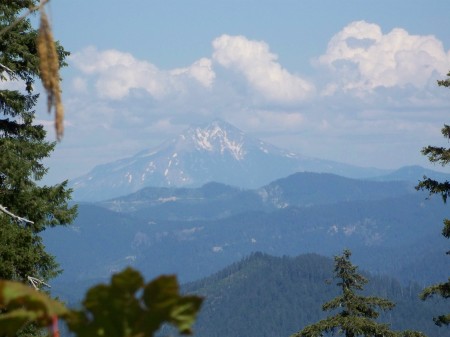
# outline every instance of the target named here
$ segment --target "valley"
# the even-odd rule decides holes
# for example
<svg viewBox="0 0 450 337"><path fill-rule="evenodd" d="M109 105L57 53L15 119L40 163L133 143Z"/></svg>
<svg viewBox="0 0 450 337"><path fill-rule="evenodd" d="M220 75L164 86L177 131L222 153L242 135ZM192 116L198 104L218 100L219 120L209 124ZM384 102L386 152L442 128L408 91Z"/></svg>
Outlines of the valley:
<svg viewBox="0 0 450 337"><path fill-rule="evenodd" d="M246 336L266 336L289 335L297 328L324 317L319 305L334 291L323 283L332 276L331 258L346 249L352 250L354 262L367 272L374 281L373 290L398 302L398 311L385 317L397 329L416 327L438 336L443 336L425 316L431 317L445 305L438 301L433 304L420 302L417 297L423 287L446 279L450 265L445 255L447 242L440 234L442 221L448 214L447 206L438 198L429 198L426 193L416 191L415 186L424 175L449 181L450 175L416 166L403 167L394 171L359 168L295 155L247 137L244 133L218 120L204 129L193 128L180 135L179 140L165 143L158 151L144 151L134 157L95 168L89 175L72 182L78 205L78 216L72 226L54 228L43 233L44 242L49 252L57 257L64 272L52 282L52 294L76 306L86 289L93 284L107 281L111 275L128 266L138 269L148 279L164 274L176 274L187 292L199 293L207 298L197 325L198 336L235 336L235 326L246 331ZM181 182L168 167L163 175L150 175L136 183L134 179L149 162L166 157L169 167L183 167L183 172L197 172L197 177ZM261 321L265 322L258 329L251 328ZM239 305L242 298L246 298L246 306ZM270 180L283 172L287 175ZM190 138L190 144L179 141ZM299 299L298 304L289 294ZM298 171L299 167L312 169ZM335 174L345 170L346 175Z"/></svg>
<svg viewBox="0 0 450 337"><path fill-rule="evenodd" d="M77 283L86 284L98 282L127 265L133 265L150 278L163 273L176 273L182 282L193 281L211 274L257 251L277 256L313 253L331 256L346 248L353 250L355 262L375 274L388 274L404 283L415 282L424 285L445 277L445 270L435 266L444 261L445 241L440 235L440 224L446 213L446 207L439 199L426 200L426 194L417 192L407 182L385 182L351 179L329 174L309 173L298 173L254 190L244 190L217 183L207 184L200 188L148 188L127 196L98 203L80 203L78 217L72 226L44 232L45 243L50 252L58 257L64 272L54 283L59 284Z"/></svg>

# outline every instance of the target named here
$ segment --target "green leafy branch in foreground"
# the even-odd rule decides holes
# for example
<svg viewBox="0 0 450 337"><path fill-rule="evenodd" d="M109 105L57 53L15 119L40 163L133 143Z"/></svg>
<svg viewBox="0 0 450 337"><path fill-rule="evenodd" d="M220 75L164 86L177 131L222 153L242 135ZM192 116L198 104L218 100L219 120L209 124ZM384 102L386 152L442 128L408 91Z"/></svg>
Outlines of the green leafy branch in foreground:
<svg viewBox="0 0 450 337"><path fill-rule="evenodd" d="M29 286L19 282L12 281L0 280L0 313L0 336L16 336L18 332L31 323L41 327L46 327L50 325L55 317L67 317L70 311L61 303L52 299L46 294L40 292Z"/></svg>
<svg viewBox="0 0 450 337"><path fill-rule="evenodd" d="M175 276L161 276L146 284L139 272L128 267L123 272L113 275L109 285L101 284L93 287L87 292L80 310L70 310L62 304L35 290L21 283L0 280L0 311L4 312L0 317L0 336L14 336L22 329L32 323L40 327L48 327L58 317L66 322L70 330L80 337L106 336L111 337L151 337L165 323L173 324L182 334L190 334L192 326L202 303L202 298L195 296L184 296L179 293L179 286Z"/></svg>

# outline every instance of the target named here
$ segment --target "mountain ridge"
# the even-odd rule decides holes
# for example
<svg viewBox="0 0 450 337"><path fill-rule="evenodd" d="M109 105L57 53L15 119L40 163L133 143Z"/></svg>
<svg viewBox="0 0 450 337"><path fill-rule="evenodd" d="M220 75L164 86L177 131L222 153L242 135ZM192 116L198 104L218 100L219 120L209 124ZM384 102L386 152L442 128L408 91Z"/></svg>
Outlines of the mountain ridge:
<svg viewBox="0 0 450 337"><path fill-rule="evenodd" d="M269 212L290 206L311 206L317 204L331 204L339 201L364 200L374 200L416 192L409 183L398 181L390 182L352 179L328 173L299 172L286 177L278 179L258 189L242 189L219 183L208 183L198 188L154 187L147 187L128 195L97 203L114 211L127 212L133 212L136 216L168 219L173 220L195 220L221 218L249 210Z"/></svg>
<svg viewBox="0 0 450 337"><path fill-rule="evenodd" d="M257 194L218 184L208 184L202 189L181 188L183 194L172 195L174 190L164 188L165 195L151 188L150 203L155 203L156 207L148 207L148 201L137 198L140 193L134 194L126 207L120 204L84 203L79 205L79 215L73 226L52 229L43 233L44 241L48 251L59 257L65 271L61 279L81 281L104 277L126 265L136 266L147 276L177 272L183 281L192 280L208 274L254 251L259 251L279 255L296 255L300 253L314 252L326 255L335 254L344 247L352 249L363 264L370 262L370 269L382 273L387 272L387 266L382 262L389 260L392 267L388 271L406 283L421 276L420 282L430 283L441 278L433 271L435 264L420 259L422 254L417 248L425 238L429 244L427 249L434 257L442 255L445 250L439 242L442 238L440 234L442 219L447 215L447 209L437 197L425 201L426 193L414 191L401 183L388 183L394 190L385 190L386 183L361 181L358 188L340 182L328 174L315 174L328 188L328 193L315 194L314 179L306 179L309 183L302 188L298 185L299 196L283 192L283 186L276 188L278 202L262 203ZM301 173L293 176L287 187L295 191L295 185L301 183L296 177L309 174ZM424 269L424 264L432 273L421 274L416 271ZM406 273L402 266L407 266L413 273ZM340 178L347 183L349 178Z"/></svg>
<svg viewBox="0 0 450 337"><path fill-rule="evenodd" d="M304 156L282 149L261 140L251 137L232 125L220 120L216 120L211 123L201 126L190 127L176 137L154 148L143 150L133 156L97 166L88 173L71 181L70 186L74 189L73 198L80 201L98 201L129 194L147 186L162 187L197 187L209 182L214 181L243 188L256 188L277 179L296 172L308 171L333 173L356 178L377 176L390 171L373 168L364 168L336 162Z"/></svg>
<svg viewBox="0 0 450 337"><path fill-rule="evenodd" d="M329 314L323 312L321 306L339 294L333 275L333 262L331 258L315 254L303 254L293 257L284 256L278 257L259 252L255 252L207 277L183 286L185 292L205 296L205 301L194 329L196 336L220 337L235 336L288 336L307 325L322 319ZM361 271L370 280L363 292L369 296L380 296L396 302L396 306L393 310L381 315L380 321L392 324L393 330L416 329L434 336L445 336L446 332L434 325L431 316L444 309L444 301L432 303L420 301L418 297L421 287L415 284L403 285L391 277L377 276Z"/></svg>

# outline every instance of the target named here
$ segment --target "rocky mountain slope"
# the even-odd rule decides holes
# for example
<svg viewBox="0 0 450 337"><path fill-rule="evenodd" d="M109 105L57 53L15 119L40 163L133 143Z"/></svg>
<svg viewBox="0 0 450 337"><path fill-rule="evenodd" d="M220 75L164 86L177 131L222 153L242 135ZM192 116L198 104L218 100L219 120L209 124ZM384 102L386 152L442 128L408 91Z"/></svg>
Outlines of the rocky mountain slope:
<svg viewBox="0 0 450 337"><path fill-rule="evenodd" d="M381 170L357 167L330 161L307 157L280 149L272 145L250 136L226 122L218 120L206 125L189 128L175 138L164 143L156 148L144 150L131 157L95 167L92 171L70 182L74 190L74 199L78 201L99 201L132 193L144 187L198 187L213 181L243 188L256 188L293 173L306 171L334 173L351 177L368 177L380 175L387 172Z"/></svg>

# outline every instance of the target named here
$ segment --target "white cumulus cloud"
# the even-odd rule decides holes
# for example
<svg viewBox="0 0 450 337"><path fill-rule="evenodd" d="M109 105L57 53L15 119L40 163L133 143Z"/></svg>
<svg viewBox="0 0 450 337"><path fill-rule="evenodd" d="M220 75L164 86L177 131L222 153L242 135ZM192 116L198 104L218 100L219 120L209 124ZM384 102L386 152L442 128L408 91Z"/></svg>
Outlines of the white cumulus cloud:
<svg viewBox="0 0 450 337"><path fill-rule="evenodd" d="M210 87L214 81L215 75L212 69L210 60L204 58L199 60L189 67L167 71L160 70L154 65L149 62L136 59L133 55L116 50L110 50L100 51L93 47L89 47L71 57L74 65L80 69L84 74L89 75L97 76L96 85L97 92L102 98L117 99L122 99L129 95L132 89L139 89L144 90L149 94L156 99L162 99L171 94L184 91L187 85L189 79L193 80L204 87Z"/></svg>
<svg viewBox="0 0 450 337"><path fill-rule="evenodd" d="M170 72L173 75L180 75L185 74L201 83L205 87L211 87L216 77L216 75L212 68L212 61L207 58L201 58L201 59L193 63L190 67L184 68L175 69Z"/></svg>
<svg viewBox="0 0 450 337"><path fill-rule="evenodd" d="M331 94L339 88L346 90L358 89L370 91L378 87L401 87L412 86L418 88L424 88L431 78L438 73L441 77L446 74L450 60L450 52L445 51L442 42L432 35L411 35L404 29L396 28L386 34L382 32L380 26L362 21L350 23L330 39L326 53L318 58L319 64L325 65L339 76L338 84L332 82L325 90L326 94Z"/></svg>
<svg viewBox="0 0 450 337"><path fill-rule="evenodd" d="M242 74L253 89L264 97L269 101L282 102L297 102L306 99L314 90L313 84L297 76L290 73L277 62L277 55L270 52L269 47L265 42L250 40L243 36L235 36L223 35L213 40L213 46L214 50L213 59L215 61L225 68L232 69Z"/></svg>

